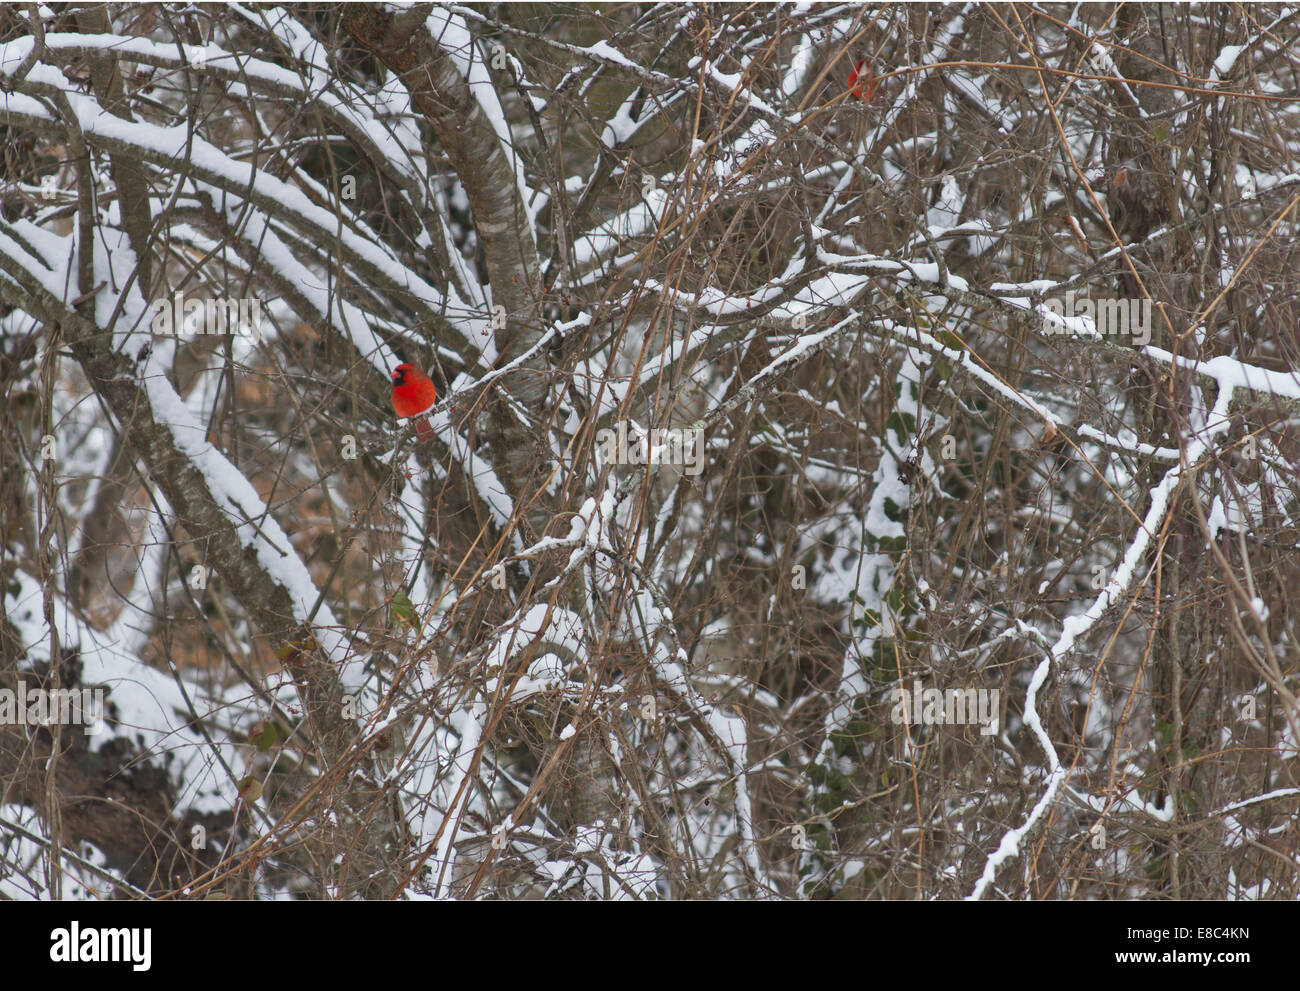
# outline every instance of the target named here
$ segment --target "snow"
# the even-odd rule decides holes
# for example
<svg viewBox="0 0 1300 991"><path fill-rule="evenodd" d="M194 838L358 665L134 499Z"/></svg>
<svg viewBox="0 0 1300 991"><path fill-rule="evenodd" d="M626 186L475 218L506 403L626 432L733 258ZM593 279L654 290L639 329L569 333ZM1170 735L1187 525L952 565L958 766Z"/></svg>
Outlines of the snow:
<svg viewBox="0 0 1300 991"><path fill-rule="evenodd" d="M335 78L324 61L325 49L291 17L282 12L266 11L267 23L307 69L309 76L306 83L298 73L244 53L235 53L211 43L189 47L191 55L201 54L200 70L231 82L250 80L282 92L307 95L367 139L386 163L420 181L428 181L414 165L419 159L412 154L420 149L418 133L412 126L385 126L373 117L358 111L354 104L357 93L344 100L331 90ZM151 64L180 65L184 62L175 44L119 35L55 32L45 34L45 46L54 51L79 51L100 49L124 59L149 60ZM7 73L19 66L32 48L35 39L24 37L0 45L0 73ZM238 4L230 5L254 23L262 23L262 18Z"/></svg>
<svg viewBox="0 0 1300 991"><path fill-rule="evenodd" d="M577 663L582 663L586 657L584 625L580 616L564 608L538 602L505 623L505 629L485 653L485 669L496 674L488 678L486 689L490 694L501 684L508 662L536 642L540 642L551 652L575 658Z"/></svg>
<svg viewBox="0 0 1300 991"><path fill-rule="evenodd" d="M454 863L451 850L455 835L455 827L449 828L445 820L457 821L458 809L462 810L469 800L469 791L464 786L482 738L488 708L484 702L473 702L462 712L456 728L460 735L460 743L448 774L439 790L441 794L437 807L447 809L445 817L425 816L422 821L421 839L423 847L437 838L437 850L434 861L437 871L433 892L433 898L442 897L442 885Z"/></svg>
<svg viewBox="0 0 1300 991"><path fill-rule="evenodd" d="M343 245L393 284L425 305L430 314L441 314L443 296L379 245L384 242L355 218L342 226L335 214L311 202L299 189L246 163L236 161L182 125L169 127L127 120L103 113L96 102L72 91L67 96L83 130L89 138L128 145L144 153L146 158L168 162L185 161L194 174L231 195L240 196L247 191L255 203L276 205L276 215L291 215L306 229L332 241L337 238ZM0 91L0 110L33 121L50 122L54 120L41 102L19 93ZM455 323L454 313L446 317Z"/></svg>
<svg viewBox="0 0 1300 991"><path fill-rule="evenodd" d="M254 552L262 569L288 593L296 621L310 625L309 613L321 595L302 561L293 550L290 541L246 477L206 440L207 427L196 419L172 387L163 368L158 366L159 349L153 350L144 361L142 383L157 424L168 432L178 452L201 474L215 504L227 514L242 544ZM317 641L338 666L345 670L357 666L350 658L351 649L327 603L322 601L317 609L314 629Z"/></svg>
<svg viewBox="0 0 1300 991"><path fill-rule="evenodd" d="M1042 687L1049 671L1050 661L1045 657L1035 670L1026 696L1025 721L1030 727L1049 761L1050 770L1045 791L1035 804L1025 822L1004 834L996 851L987 858L983 872L967 900L979 900L993 882L998 868L1005 862L1018 854L1021 843L1037 822L1051 806L1066 777L1066 771L1060 764L1058 755L1041 723L1036 710L1037 694Z"/></svg>
<svg viewBox="0 0 1300 991"><path fill-rule="evenodd" d="M549 895L646 898L674 891L673 869L639 846L669 793L673 858L719 867L719 892L872 882L877 866L853 849L805 851L794 869L768 876L772 838L854 804L800 779L808 765L853 777L862 767L838 751L846 726L882 693L879 651L940 629L946 589L918 577L932 563L895 545L919 518L948 529L964 510L930 453L951 418L970 427L973 458L983 458L988 410L1007 423L1007 443L1051 475L1028 492L990 490L1025 532L991 543L986 564L960 563L970 596L951 618L965 645L941 659L1022 690L992 756L1030 796L1021 812L985 808L980 784L931 806L960 840L926 852L931 877L950 887L976 869L968 897L985 897L1020 866L1030 876L1034 836L1062 815L1173 823L1181 813L1146 787L1155 748L1139 720L1108 784L1095 776L1125 701L1096 683L1093 656L1151 584L1170 516L1195 484L1213 541L1270 541L1293 514L1294 465L1250 413L1300 400L1300 376L1269 348L1218 356L1222 324L1189 326L1191 349L1107 348L1114 365L1088 371L1114 386L1126 361L1198 377L1170 441L1140 440L1128 397L1057 378L1052 353L1099 354L1097 321L1074 317L1050 350L1033 333L1046 296L1074 291L1128 250L1098 237L1094 202L1074 192L1070 167L1097 184L1107 135L1094 120L1065 115L1061 161L1017 155L1016 170L1045 165L1042 187L1012 203L990 202L985 171L1007 167L1004 149L953 159L967 116L996 143L1040 109L993 95L1009 84L964 59L962 33L975 4L942 10L877 105L797 108L828 52L863 28L860 11L803 4L784 10L791 30L697 53L681 81L650 68L624 42L533 36L481 9L439 5L425 22L497 138L530 224L548 199L528 179L590 201L568 243L561 272L599 303L560 324L549 298L534 311L540 338L527 354L500 366L475 231L460 220L470 201L425 135L402 79L345 72L311 26L286 9L234 5L235 18L198 47L141 37L49 33L44 64L26 37L0 45L1 108L15 128L54 126L49 93L65 93L96 155L91 316L140 376L149 413L215 496L242 548L288 594L296 622L311 625L372 730L391 725L414 760L377 765L400 799L435 897L456 897L481 850ZM348 366L386 372L416 339L437 349L454 395L429 416L441 455L407 465L415 484L376 493L387 515L371 581L408 591L421 621L389 641L406 679L396 706L336 615L361 616L368 594L330 582L328 605L287 535L297 524L282 486L269 498L209 438L231 379L279 359L294 340L235 341L179 395L170 380L193 328L154 342L105 157L118 149L143 158L153 184L149 203L178 265L201 258L196 284L248 283L283 327L308 324ZM20 566L5 610L31 666L47 661L53 639L79 650L88 683L108 685L120 720L90 746L125 738L181 786L176 810L229 811L245 750L229 742L267 698L240 685L211 688L147 663L168 564L170 507L158 490L136 553L140 571L119 617L97 628L56 590L50 630L40 580ZM713 470L748 452L773 457L775 484L815 493L826 506L781 534L750 540L715 471L687 484L608 463L577 444L615 416L635 427L705 422ZM619 792L619 819L559 827L555 809L526 799L535 781L501 733L524 710L561 713L544 731L565 741L590 731L617 764L644 761L644 787ZM79 298L77 191L17 183L34 208L0 227L5 298ZM330 140L350 143L413 219L396 249L358 211L327 209L335 194L274 132L285 106L321 115ZM735 231L701 227L702 278L685 278L651 260L699 218L725 221L758 200L801 215L780 271L733 281L708 254L736 248ZM58 465L59 507L83 527L112 450L112 430L64 355L50 409L64 436L82 438ZM532 493L513 492L460 398L490 390L502 413L536 431L554 466L541 497L555 500L557 518L526 542L516 520ZM1224 247L1205 275L1223 287L1252 273L1238 222L1283 209L1300 179L1273 150L1227 173L1230 197L1207 223ZM791 592L832 629L837 651L795 698L756 676L754 614L784 636ZM717 519L736 527L735 561L752 568L806 567L806 588L766 588L735 607L709 598L727 561L693 559ZM103 112L77 64L99 51L159 69L131 122ZM558 112L560 98L588 107L573 173L533 160L528 106ZM272 140L216 146L220 127L183 120L176 78L254 107L249 123ZM1114 34L1084 40L1096 64L1067 65L1062 98L1092 103L1143 91L1119 77ZM539 409L523 409L509 394L513 379L549 356L557 339L611 341L573 360ZM1233 816L1271 800L1288 809L1300 791L1272 779L1218 802L1229 850L1269 836ZM1279 50L1268 29L1199 51L1220 91L1252 50L1261 66ZM453 484L483 530L471 552L428 522ZM1074 480L1090 468L1122 506L1094 539ZM678 43L700 37L699 9L631 13ZM0 317L5 358L14 357L51 322L17 310ZM1247 573L1247 597L1235 604L1252 637L1283 606ZM41 826L14 805L0 811L25 857L40 857ZM1074 762L1047 710L1058 702L1081 717L1086 754ZM506 69L524 92L494 83L487 52L496 39L521 44ZM1034 444L1047 427L1078 440L1063 469ZM1050 211L1049 256L1023 255L1012 232L1035 229ZM537 50L558 67L554 97L525 75ZM770 774L798 801L788 822L772 822ZM750 409L761 420L741 442L713 424ZM331 507L357 507L341 476L318 479ZM292 485L314 486L312 460L290 444ZM294 679L283 671L260 684L284 705L296 700ZM1002 600L1017 578L1044 601L1029 612ZM89 537L76 527L55 537L58 555L71 561ZM1003 326L1024 322L1029 340L1008 363ZM862 377L819 378L850 356L867 358ZM877 195L885 197L896 236L878 247ZM1227 897L1269 897L1269 883L1245 887L1228 871ZM444 291L429 273L435 245L451 259ZM42 395L26 357L13 396ZM1031 570L1014 538L1048 540ZM956 276L933 251L966 243ZM1049 545L1056 534L1092 547L1082 558ZM900 742L902 759L924 759L929 739ZM1189 662L1213 671L1224 659L1219 644ZM1295 752L1294 724L1277 734L1284 764ZM279 444L275 430L241 423L258 444ZM1243 743L1228 724L1214 733L1224 751ZM1261 73L1259 93L1284 97L1291 91ZM1193 119L1186 108L1163 118L1179 134ZM1120 667L1138 663L1126 638L1114 650ZM875 401L895 404L880 438ZM522 572L544 576L533 585L492 580ZM22 497L38 504L37 476L27 472ZM894 836L921 840L920 814ZM649 130L669 154L641 155ZM219 741L211 747L191 723L197 715ZM0 879L0 892L31 898L21 885ZM941 112L916 115L937 89ZM604 664L610 641L629 662ZM487 612L466 605L491 587ZM263 30L279 42L256 58ZM1261 714L1245 731L1275 732ZM211 209L229 231L205 227Z"/></svg>
<svg viewBox="0 0 1300 991"><path fill-rule="evenodd" d="M24 271L34 278L44 290L56 299L67 302L79 296L71 282L71 274L66 265L72 258L71 238L56 238L66 246L64 261L57 269L49 268L51 263L30 253L22 244L0 231L0 256L21 264ZM26 228L31 226L27 221L21 221L13 226L25 234ZM43 240L48 243L53 236L44 231L40 231ZM14 283L13 277L5 273L4 278Z"/></svg>
<svg viewBox="0 0 1300 991"><path fill-rule="evenodd" d="M1134 582L1139 564L1146 560L1149 546L1161 529L1161 524L1172 497L1190 466L1198 462L1213 438L1227 431L1231 425L1228 409L1237 384L1246 381L1238 361L1213 359L1201 366L1214 366L1221 376L1219 394L1205 427L1189 441L1185 461L1171 468L1151 492L1149 508L1114 575L1085 612L1067 617L1062 624L1060 636L1036 667L1026 698L1024 721L1031 729L1049 763L1050 773L1044 790L1024 823L1006 832L997 849L986 861L981 877L968 897L973 900L981 898L993 881L998 867L1018 853L1021 841L1052 804L1066 777L1055 748L1041 723L1035 705L1037 694L1054 664L1061 662L1074 647L1079 638L1090 630Z"/></svg>
<svg viewBox="0 0 1300 991"><path fill-rule="evenodd" d="M689 73L698 74L702 67L705 77L729 92L735 95L738 104L743 107L751 107L773 118L785 120L785 116L762 99L743 83L741 73L724 73L715 64L695 55L688 63L687 68Z"/></svg>
<svg viewBox="0 0 1300 991"><path fill-rule="evenodd" d="M116 738L124 738L140 749L143 758L161 767L169 757L176 761L181 805L202 813L228 811L236 798L235 784L212 758L203 737L191 726L188 701L174 678L141 661L140 654L146 642L145 631L131 626L148 593L148 582L140 580L132 592L135 608L128 606L114 625L102 632L82 621L61 594L54 595L54 630L63 649L76 648L82 666L81 683L86 688L105 687L108 715L102 731L88 735L88 749L97 753ZM25 668L49 663L50 632L43 614L43 584L20 569L12 577L17 589L5 612L26 657ZM147 548L141 570L142 577L156 572L165 546L161 540ZM228 766L235 760L234 748L226 744L217 744ZM204 694L196 685L189 685L189 696L204 705Z"/></svg>
<svg viewBox="0 0 1300 991"><path fill-rule="evenodd" d="M502 151L514 169L519 199L524 208L527 224L523 231L532 243L536 244L536 215L538 208L535 196L528 183L524 168L486 63L476 45L463 17L442 6L436 6L428 17L426 26L434 40L456 65L500 142Z"/></svg>
<svg viewBox="0 0 1300 991"><path fill-rule="evenodd" d="M782 77L781 86L782 95L788 100L793 98L803 86L812 64L816 49L815 39L806 34L800 36L798 44L794 51L789 67Z"/></svg>
<svg viewBox="0 0 1300 991"><path fill-rule="evenodd" d="M753 811L749 791L748 775L744 769L749 765L746 721L738 716L731 716L716 707L711 707L708 712L709 725L727 749L731 765L736 770L734 779L736 816L741 835L741 847L746 864L762 889L771 889L771 882L767 880L759 860L754 827Z"/></svg>
<svg viewBox="0 0 1300 991"><path fill-rule="evenodd" d="M1280 798L1292 798L1300 795L1300 788L1277 789L1226 805L1212 815L1216 816L1226 814L1255 804Z"/></svg>
<svg viewBox="0 0 1300 991"><path fill-rule="evenodd" d="M1227 78L1246 46L1228 45L1223 48L1213 63L1213 76L1221 80Z"/></svg>

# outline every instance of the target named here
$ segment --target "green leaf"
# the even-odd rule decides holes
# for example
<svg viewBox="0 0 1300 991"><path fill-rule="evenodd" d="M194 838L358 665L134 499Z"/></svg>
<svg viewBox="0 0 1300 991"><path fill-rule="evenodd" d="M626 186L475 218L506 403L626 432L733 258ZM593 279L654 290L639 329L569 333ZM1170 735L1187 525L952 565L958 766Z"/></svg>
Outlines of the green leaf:
<svg viewBox="0 0 1300 991"><path fill-rule="evenodd" d="M263 790L262 783L253 775L247 775L239 781L237 786L239 797L248 803L256 802L261 797Z"/></svg>
<svg viewBox="0 0 1300 991"><path fill-rule="evenodd" d="M1171 722L1161 721L1156 724L1155 729L1155 735L1162 749L1167 749L1172 745L1174 728Z"/></svg>
<svg viewBox="0 0 1300 991"><path fill-rule="evenodd" d="M880 625L881 619L879 612L875 610L866 609L863 616L854 620L854 626L859 627L864 630L868 630L876 626Z"/></svg>
<svg viewBox="0 0 1300 991"><path fill-rule="evenodd" d="M249 731L248 740L251 744L255 745L260 752L266 752L279 742L280 736L278 725L273 720L258 720Z"/></svg>
<svg viewBox="0 0 1300 991"><path fill-rule="evenodd" d="M392 597L390 601L390 616L393 622L403 624L413 629L418 629L420 624L413 605L410 599L404 592L399 590Z"/></svg>
<svg viewBox="0 0 1300 991"><path fill-rule="evenodd" d="M881 538L878 542L878 550L882 553L893 553L905 551L907 548L907 536L897 536L893 537ZM891 500L886 500L886 512L888 513Z"/></svg>
<svg viewBox="0 0 1300 991"><path fill-rule="evenodd" d="M278 648L276 652L277 658L287 665L291 666L299 664L309 659L310 654L318 648L313 638L309 637L303 640L293 641L287 641Z"/></svg>
<svg viewBox="0 0 1300 991"><path fill-rule="evenodd" d="M916 420L915 415L909 412L893 411L886 421L886 428L893 431L900 444L906 443L908 436L916 431Z"/></svg>
<svg viewBox="0 0 1300 991"><path fill-rule="evenodd" d="M885 599L886 603L894 613L898 613L902 611L904 606L904 594L901 588L894 586L888 590Z"/></svg>

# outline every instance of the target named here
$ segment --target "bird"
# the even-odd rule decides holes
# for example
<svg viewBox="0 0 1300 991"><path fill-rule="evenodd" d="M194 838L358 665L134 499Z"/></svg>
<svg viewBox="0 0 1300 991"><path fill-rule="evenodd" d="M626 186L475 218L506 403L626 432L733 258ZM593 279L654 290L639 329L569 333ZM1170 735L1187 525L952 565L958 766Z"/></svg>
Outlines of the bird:
<svg viewBox="0 0 1300 991"><path fill-rule="evenodd" d="M425 412L435 404L437 399L437 389L428 376L415 365L401 362L392 372L392 402L396 415L400 418L414 417ZM416 423L417 438L422 442L429 442L434 436L434 432L426 418L421 417Z"/></svg>
<svg viewBox="0 0 1300 991"><path fill-rule="evenodd" d="M857 61L849 77L848 84L848 91L856 96L864 103L869 102L874 98L879 84L879 78L873 74L865 58Z"/></svg>

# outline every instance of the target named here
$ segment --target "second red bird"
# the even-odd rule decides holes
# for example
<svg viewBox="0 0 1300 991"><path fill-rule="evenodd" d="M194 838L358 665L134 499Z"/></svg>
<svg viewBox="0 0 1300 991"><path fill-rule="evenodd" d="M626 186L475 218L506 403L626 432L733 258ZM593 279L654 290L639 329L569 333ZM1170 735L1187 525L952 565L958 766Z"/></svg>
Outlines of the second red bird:
<svg viewBox="0 0 1300 991"><path fill-rule="evenodd" d="M396 365L391 377L393 383L392 398L394 410L399 418L409 418L424 413L436 403L437 393L435 385L424 372L414 365L407 363ZM416 422L416 435L421 442L430 441L435 435L427 419L423 417Z"/></svg>
<svg viewBox="0 0 1300 991"><path fill-rule="evenodd" d="M870 102L875 96L879 83L879 78L874 75L866 59L859 59L849 77L848 84L849 92L856 96L863 102Z"/></svg>

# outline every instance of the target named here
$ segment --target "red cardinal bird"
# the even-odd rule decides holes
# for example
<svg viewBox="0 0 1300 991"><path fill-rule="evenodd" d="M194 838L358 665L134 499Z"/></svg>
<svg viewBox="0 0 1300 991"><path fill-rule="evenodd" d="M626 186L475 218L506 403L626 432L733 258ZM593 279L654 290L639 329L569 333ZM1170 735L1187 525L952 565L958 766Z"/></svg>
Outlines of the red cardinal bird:
<svg viewBox="0 0 1300 991"><path fill-rule="evenodd" d="M433 382L417 367L407 362L396 366L391 376L393 384L392 399L395 412L399 418L414 417L430 409L437 401L437 391ZM421 442L426 442L434 438L434 432L425 417L416 422L416 435Z"/></svg>
<svg viewBox="0 0 1300 991"><path fill-rule="evenodd" d="M863 102L870 102L875 96L879 83L879 78L872 73L866 59L859 59L849 77L848 84L849 92L856 96Z"/></svg>

